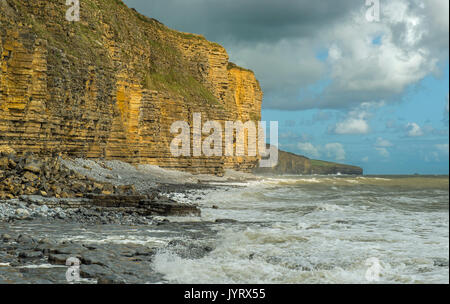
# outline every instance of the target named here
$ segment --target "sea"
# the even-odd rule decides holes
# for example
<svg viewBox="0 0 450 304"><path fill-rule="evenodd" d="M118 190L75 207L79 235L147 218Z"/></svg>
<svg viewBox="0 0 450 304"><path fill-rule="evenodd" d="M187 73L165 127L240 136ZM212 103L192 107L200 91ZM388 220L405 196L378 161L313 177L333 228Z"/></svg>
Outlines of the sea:
<svg viewBox="0 0 450 304"><path fill-rule="evenodd" d="M125 227L105 226L93 228L85 227L37 227L32 224L18 224L17 230L39 231L44 236L61 240L102 243L136 243L159 248L150 268L141 270L159 272L161 279L157 283L209 283L232 284L238 283L299 284L403 284L449 283L449 176L344 176L294 176L268 177L251 181L235 183L215 183L212 190L192 191L186 199L195 201L202 209L202 217L170 217L171 224L154 227ZM206 248L210 249L200 254L192 248Z"/></svg>

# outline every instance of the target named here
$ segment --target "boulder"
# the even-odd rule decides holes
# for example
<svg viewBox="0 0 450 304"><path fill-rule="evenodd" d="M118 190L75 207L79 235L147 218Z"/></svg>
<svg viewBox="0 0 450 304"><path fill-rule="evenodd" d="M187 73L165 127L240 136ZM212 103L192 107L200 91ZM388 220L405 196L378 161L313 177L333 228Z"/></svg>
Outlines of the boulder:
<svg viewBox="0 0 450 304"><path fill-rule="evenodd" d="M32 162L26 165L25 164L24 170L27 171L38 174L41 172L42 163L36 161L32 161Z"/></svg>
<svg viewBox="0 0 450 304"><path fill-rule="evenodd" d="M15 150L8 146L4 145L0 145L0 156L3 155L12 155L16 153Z"/></svg>
<svg viewBox="0 0 450 304"><path fill-rule="evenodd" d="M30 217L30 214L28 210L21 208L20 208L15 211L15 213L16 217L23 220L24 219L26 219Z"/></svg>

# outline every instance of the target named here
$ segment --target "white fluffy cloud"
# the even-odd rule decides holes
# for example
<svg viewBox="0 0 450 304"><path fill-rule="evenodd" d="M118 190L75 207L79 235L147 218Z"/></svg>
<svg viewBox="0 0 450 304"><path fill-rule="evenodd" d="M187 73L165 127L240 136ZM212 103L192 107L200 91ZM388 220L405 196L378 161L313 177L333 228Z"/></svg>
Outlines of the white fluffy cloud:
<svg viewBox="0 0 450 304"><path fill-rule="evenodd" d="M365 102L360 105L353 110L348 113L345 119L337 123L331 128L331 132L337 134L366 134L370 132L370 128L368 120L372 115L372 111L381 107L384 105L384 102Z"/></svg>
<svg viewBox="0 0 450 304"><path fill-rule="evenodd" d="M386 158L390 157L390 153L387 148L391 147L394 145L389 141L388 140L381 138L383 137L378 137L374 145L375 146L375 150L382 156Z"/></svg>
<svg viewBox="0 0 450 304"><path fill-rule="evenodd" d="M309 143L298 143L298 145L297 146L300 151L308 157L317 158L321 157L320 156L320 153L318 148L316 148L313 144Z"/></svg>
<svg viewBox="0 0 450 304"><path fill-rule="evenodd" d="M382 147L377 147L375 148L381 156L386 157L386 158L390 156L390 154L388 150L386 148Z"/></svg>
<svg viewBox="0 0 450 304"><path fill-rule="evenodd" d="M378 137L376 142L375 146L380 147L391 147L394 145L391 142L387 140L380 137Z"/></svg>
<svg viewBox="0 0 450 304"><path fill-rule="evenodd" d="M368 123L365 119L364 115L359 115L361 116L353 117L349 117L345 120L337 123L333 131L337 134L366 134L368 133L370 129Z"/></svg>
<svg viewBox="0 0 450 304"><path fill-rule="evenodd" d="M435 148L440 152L444 154L449 154L449 144L438 144L434 146L436 147Z"/></svg>
<svg viewBox="0 0 450 304"><path fill-rule="evenodd" d="M407 131L407 135L410 137L419 137L424 135L424 133L420 126L416 123L408 123L406 126Z"/></svg>
<svg viewBox="0 0 450 304"><path fill-rule="evenodd" d="M340 143L329 143L323 146L315 146L311 143L307 142L303 143L297 143L297 147L301 152L301 153L307 156L307 157L318 158L323 154L328 158L337 161L344 161L346 158L346 152L343 145Z"/></svg>
<svg viewBox="0 0 450 304"><path fill-rule="evenodd" d="M343 108L354 108L363 102L384 100L391 101L409 85L417 82L436 69L438 61L448 61L449 0L381 0L381 22L368 22L365 16L368 8L363 0L318 1L302 0L226 0L197 0L193 1L177 0L124 0L126 4L178 30L203 34L210 40L223 44L229 52L231 60L255 71L265 93L264 107L276 109ZM299 95L299 91L308 93Z"/></svg>
<svg viewBox="0 0 450 304"><path fill-rule="evenodd" d="M338 143L330 143L326 145L325 146L324 148L328 157L331 158L335 159L337 161L344 161L346 158L346 153L344 148L342 144Z"/></svg>
<svg viewBox="0 0 450 304"><path fill-rule="evenodd" d="M401 0L383 1L380 22L371 23L366 20L363 12L356 9L346 18L332 27L318 33L316 40L311 42L312 45L327 45L328 53L328 58L324 64L327 68L331 84L319 95L304 98L296 105L300 108L343 108L354 107L362 103L374 100L395 101L397 96L403 93L407 86L416 83L429 74L436 72L438 62L448 59L448 12L448 1L432 1L428 2ZM352 118L347 123L350 129L344 127L343 131L353 132L365 128L364 120ZM437 19L436 14L439 9L441 13Z"/></svg>

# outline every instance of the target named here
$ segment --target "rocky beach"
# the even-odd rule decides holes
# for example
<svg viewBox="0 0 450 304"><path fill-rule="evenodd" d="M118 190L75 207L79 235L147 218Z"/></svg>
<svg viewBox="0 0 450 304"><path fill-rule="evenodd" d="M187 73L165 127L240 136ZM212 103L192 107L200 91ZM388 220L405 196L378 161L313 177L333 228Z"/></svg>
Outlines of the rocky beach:
<svg viewBox="0 0 450 304"><path fill-rule="evenodd" d="M19 157L12 150L4 148L0 155L0 283L68 283L65 276L66 262L70 257L78 258L82 264L80 274L82 281L88 283L151 282L155 274L150 271L139 274L143 263L149 263L158 247L152 248L141 245L119 244L111 245L77 242L66 240L58 241L39 230L39 227L53 227L57 230L62 229L108 229L112 227L116 229L128 228L166 230L168 225L173 232L185 233L180 224L171 224L166 216L200 217L200 209L190 202L197 200L203 189L211 188L189 174L174 172L170 172L154 167L141 170L126 163L110 161L65 160L59 157L41 157L31 154ZM187 248L199 255L212 249L206 248ZM172 183L168 183L172 173ZM46 271L46 276L38 275ZM175 246L173 242L166 246ZM119 273L109 269L118 269Z"/></svg>
<svg viewBox="0 0 450 304"><path fill-rule="evenodd" d="M448 73L438 71L443 53L448 66L448 44L437 36L423 37L448 27L448 16L441 25L420 27L437 18L424 19L426 6L397 0L382 14L383 22L364 27L363 6L349 5L330 6L306 1L267 2L255 4L227 3L172 3L169 10L160 14L150 6L161 7L172 1L86 0L0 0L0 284L242 284L449 283ZM171 22L167 26L155 18L183 20L201 24L203 35L180 31L201 29ZM418 105L414 114L399 104L401 99ZM423 85L427 97L408 88ZM442 83L431 79L442 72ZM232 54L217 42L229 44Z"/></svg>
<svg viewBox="0 0 450 304"><path fill-rule="evenodd" d="M419 176L380 177L340 175L310 176L259 176L227 170L223 177L185 173L146 165L132 165L118 161L75 159L60 157L40 157L30 154L22 156L3 153L1 174L0 227L0 283L81 284L252 283L366 283L367 261L380 261L380 282L395 283L448 282L448 176L423 177ZM79 262L79 266L74 266L73 261Z"/></svg>

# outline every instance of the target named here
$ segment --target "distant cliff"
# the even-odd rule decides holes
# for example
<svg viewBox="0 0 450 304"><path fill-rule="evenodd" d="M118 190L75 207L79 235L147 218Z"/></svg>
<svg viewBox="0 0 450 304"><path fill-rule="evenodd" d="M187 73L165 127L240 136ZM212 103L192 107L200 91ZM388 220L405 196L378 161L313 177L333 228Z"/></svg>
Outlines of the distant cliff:
<svg viewBox="0 0 450 304"><path fill-rule="evenodd" d="M279 161L277 166L272 168L256 168L253 173L260 174L272 174L281 175L285 174L306 175L316 174L321 175L338 174L359 175L363 175L363 169L359 167L335 163L308 159L310 158L279 150Z"/></svg>
<svg viewBox="0 0 450 304"><path fill-rule="evenodd" d="M193 113L201 111L204 120L258 121L261 117L262 90L252 71L231 64L224 48L200 36L171 30L156 20L148 18L129 8L120 0L82 0L80 22L70 22L65 19L67 8L65 0L0 0L0 145L7 145L20 154L29 151L45 155L59 153L79 157L117 159L133 163L152 164L167 168L187 170L197 173L221 174L225 169L250 170L257 164L258 157L217 157L173 158L169 148L173 136L170 132L171 123L181 120L191 122Z"/></svg>

